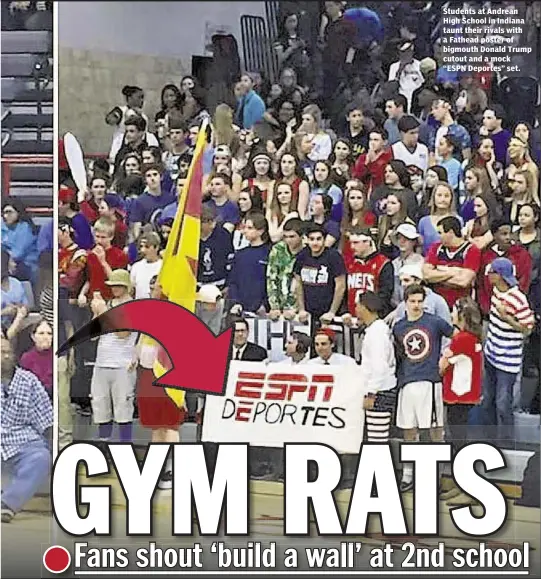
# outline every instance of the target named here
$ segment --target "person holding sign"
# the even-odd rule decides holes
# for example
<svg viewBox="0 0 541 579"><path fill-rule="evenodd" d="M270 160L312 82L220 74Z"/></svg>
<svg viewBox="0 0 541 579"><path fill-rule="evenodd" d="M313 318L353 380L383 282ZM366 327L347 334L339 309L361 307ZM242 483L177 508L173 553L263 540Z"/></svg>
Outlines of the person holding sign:
<svg viewBox="0 0 541 579"><path fill-rule="evenodd" d="M293 366L306 364L311 362L309 354L311 343L311 339L309 335L299 331L293 331L287 340L284 353L286 357L286 361L277 362L281 364L289 364Z"/></svg>
<svg viewBox="0 0 541 579"><path fill-rule="evenodd" d="M239 317L232 318L234 334L233 345L231 359L234 360L256 362L264 362L268 357L268 353L263 347L248 341L249 328L248 323L245 318Z"/></svg>
<svg viewBox="0 0 541 579"><path fill-rule="evenodd" d="M364 398L366 441L370 443L375 442L387 443L389 439L389 433L396 402L396 365L393 339L390 330L387 325L380 317L383 307L382 300L374 293L370 291L358 296L356 306L356 315L365 328L361 351L360 382L367 393Z"/></svg>
<svg viewBox="0 0 541 579"><path fill-rule="evenodd" d="M314 347L318 356L309 361L314 364L325 365L356 365L355 359L349 356L335 352L336 340L336 335L334 331L328 327L326 328L322 328L317 331L314 338Z"/></svg>

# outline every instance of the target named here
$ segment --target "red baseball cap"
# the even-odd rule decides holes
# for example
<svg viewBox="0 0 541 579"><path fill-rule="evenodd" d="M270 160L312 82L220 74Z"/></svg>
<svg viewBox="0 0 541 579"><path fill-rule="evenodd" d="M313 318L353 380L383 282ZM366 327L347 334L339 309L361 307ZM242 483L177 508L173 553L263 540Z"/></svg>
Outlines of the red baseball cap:
<svg viewBox="0 0 541 579"><path fill-rule="evenodd" d="M63 203L70 203L75 202L77 198L77 194L75 190L65 187L63 187L59 189L59 201Z"/></svg>
<svg viewBox="0 0 541 579"><path fill-rule="evenodd" d="M335 331L331 329L326 327L323 327L316 331L316 337L319 333L320 334L328 336L332 342L334 342L336 337L336 333Z"/></svg>

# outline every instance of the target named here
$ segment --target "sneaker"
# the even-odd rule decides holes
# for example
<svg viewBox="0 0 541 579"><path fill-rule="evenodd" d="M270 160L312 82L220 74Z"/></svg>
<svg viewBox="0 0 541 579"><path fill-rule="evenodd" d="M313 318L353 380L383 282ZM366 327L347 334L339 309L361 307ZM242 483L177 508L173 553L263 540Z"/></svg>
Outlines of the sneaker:
<svg viewBox="0 0 541 579"><path fill-rule="evenodd" d="M79 415L83 417L90 417L92 414L90 407L85 407L79 406L76 411L78 415Z"/></svg>
<svg viewBox="0 0 541 579"><path fill-rule="evenodd" d="M161 476L158 482L158 488L161 490L171 490L172 488L173 475L172 471L165 471Z"/></svg>
<svg viewBox="0 0 541 579"><path fill-rule="evenodd" d="M15 516L15 512L11 509L4 503L2 501L1 506L1 521L4 523L10 523L14 517Z"/></svg>
<svg viewBox="0 0 541 579"><path fill-rule="evenodd" d="M413 480L409 481L404 481L403 479L400 484L400 492L404 493L409 491L413 489L414 485Z"/></svg>

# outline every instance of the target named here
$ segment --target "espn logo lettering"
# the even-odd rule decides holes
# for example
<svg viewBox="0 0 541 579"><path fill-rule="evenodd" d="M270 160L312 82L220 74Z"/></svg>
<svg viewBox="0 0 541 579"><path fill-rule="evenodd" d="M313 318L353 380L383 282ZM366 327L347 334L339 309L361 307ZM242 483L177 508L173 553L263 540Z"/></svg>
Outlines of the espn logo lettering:
<svg viewBox="0 0 541 579"><path fill-rule="evenodd" d="M345 424L341 416L346 409L332 406L332 396L334 388L334 376L327 374L316 374L309 376L304 374L288 373L239 372L235 387L234 399L225 398L222 418L235 420L237 422L254 422L262 421L268 424L282 424L286 419L295 425L328 426L335 428L344 428Z"/></svg>

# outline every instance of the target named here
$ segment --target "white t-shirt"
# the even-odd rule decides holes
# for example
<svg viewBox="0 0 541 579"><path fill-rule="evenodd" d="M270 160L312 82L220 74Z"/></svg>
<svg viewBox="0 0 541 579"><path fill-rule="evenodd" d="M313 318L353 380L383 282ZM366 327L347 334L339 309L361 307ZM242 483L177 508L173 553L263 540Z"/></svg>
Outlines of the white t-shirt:
<svg viewBox="0 0 541 579"><path fill-rule="evenodd" d="M160 258L155 262L149 263L145 258L133 264L130 274L131 281L135 289L135 299L139 299L150 298L150 282L153 277L159 274L163 262Z"/></svg>
<svg viewBox="0 0 541 579"><path fill-rule="evenodd" d="M403 161L407 167L412 166L412 165L421 169L425 174L428 168L429 154L427 146L419 142L414 152L412 152L406 147L402 141L400 141L392 145L392 151L394 159Z"/></svg>
<svg viewBox="0 0 541 579"><path fill-rule="evenodd" d="M376 392L390 390L396 387L396 377L395 373L396 367L395 355L392 336L389 328L383 320L379 319L371 324L366 330L362 343L362 360L359 373L359 380L368 392Z"/></svg>
<svg viewBox="0 0 541 579"><path fill-rule="evenodd" d="M332 152L332 141L330 136L327 133L321 132L314 136L312 141L313 145L313 149L307 156L311 161L316 162L320 160L327 160L330 156Z"/></svg>
<svg viewBox="0 0 541 579"><path fill-rule="evenodd" d="M122 146L124 140L125 130L125 121L132 116L138 116L138 113L126 105L118 107L123 112L123 116L119 124L115 127L113 135L112 143L109 155L109 159L113 164L119 150ZM146 134L146 141L148 146L159 146L159 143L154 134L147 130ZM147 129L149 128L149 119L145 113L141 113L142 119L143 117L147 124Z"/></svg>
<svg viewBox="0 0 541 579"><path fill-rule="evenodd" d="M420 61L414 59L411 63L407 64L402 71L400 78L397 78L398 70L400 66L400 62L396 62L390 65L388 81L398 80L399 84L399 93L406 97L408 104L408 112L410 111L413 92L424 83L424 78L420 69Z"/></svg>

